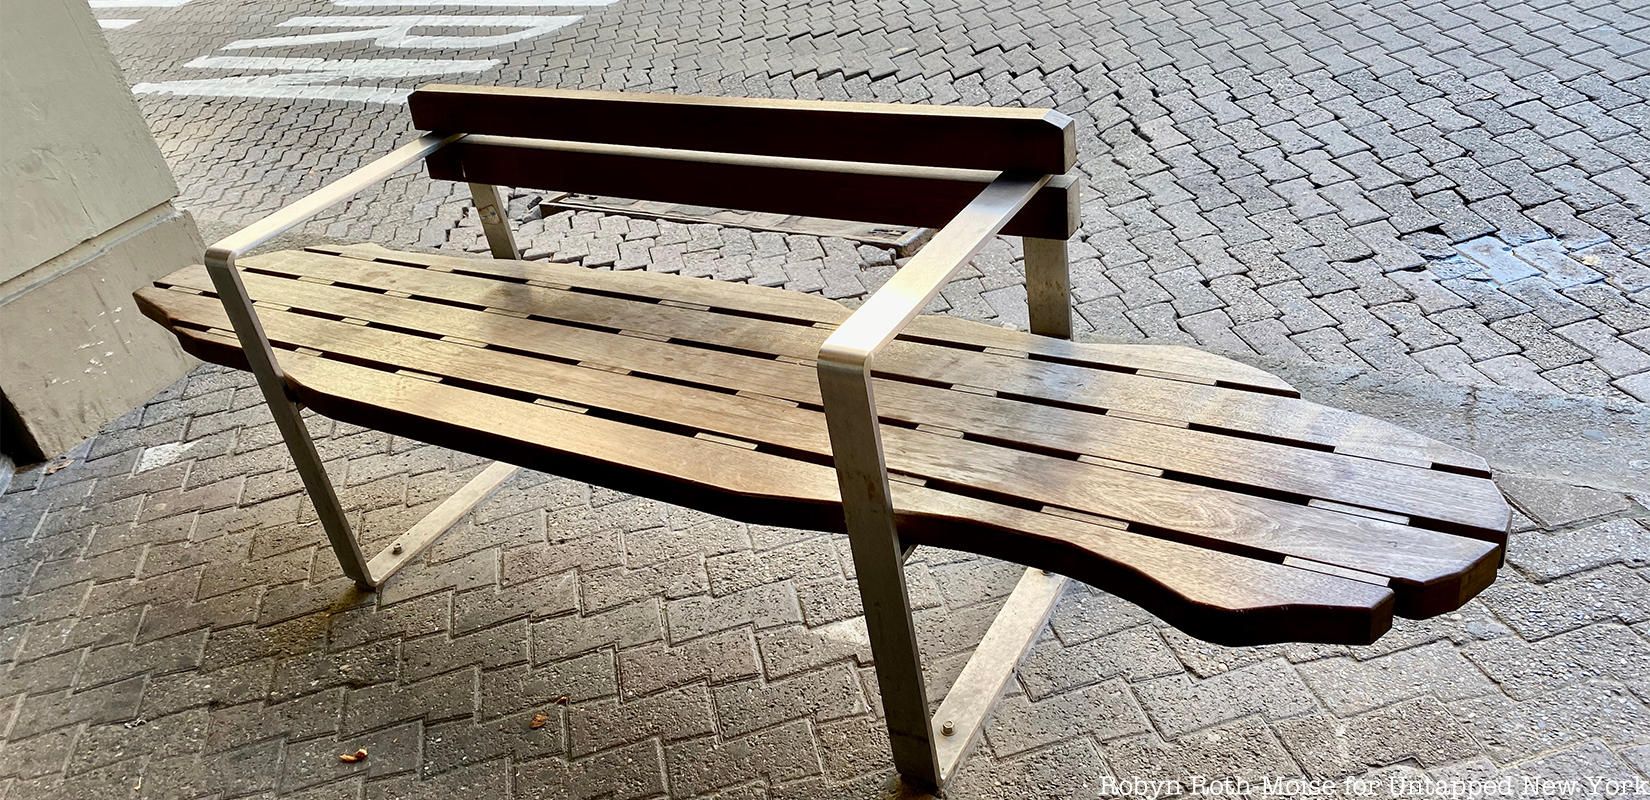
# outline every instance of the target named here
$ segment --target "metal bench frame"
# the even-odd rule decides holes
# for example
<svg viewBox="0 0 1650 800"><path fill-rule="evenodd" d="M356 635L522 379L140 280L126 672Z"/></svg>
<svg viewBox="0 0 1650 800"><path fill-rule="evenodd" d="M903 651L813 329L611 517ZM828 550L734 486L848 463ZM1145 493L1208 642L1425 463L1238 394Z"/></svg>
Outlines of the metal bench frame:
<svg viewBox="0 0 1650 800"><path fill-rule="evenodd" d="M870 375L872 359L1049 180L1048 176L1001 174L826 340L818 356L817 368L856 571L896 770L917 789L940 790L956 774L1008 680L1048 619L1067 579L1028 568L932 718L929 706L903 568L908 552L896 527ZM204 262L344 574L366 590L376 590L517 471L515 466L495 462L370 560L364 556L266 336L236 266L237 258L465 136L430 132L210 246ZM1067 241L1025 237L1024 246L1031 330L1038 334L1071 339ZM492 256L507 259L520 257L498 186L473 183L469 186Z"/></svg>

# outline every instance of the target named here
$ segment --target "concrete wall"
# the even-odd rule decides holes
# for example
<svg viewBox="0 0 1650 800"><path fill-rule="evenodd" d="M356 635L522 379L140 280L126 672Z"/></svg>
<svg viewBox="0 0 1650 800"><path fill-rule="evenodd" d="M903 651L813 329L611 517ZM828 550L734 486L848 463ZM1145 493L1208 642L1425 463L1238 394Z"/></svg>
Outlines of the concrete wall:
<svg viewBox="0 0 1650 800"><path fill-rule="evenodd" d="M0 384L11 419L0 448L21 462L61 453L183 374L190 364L169 335L136 313L129 293L154 278L199 259L202 245L192 220L170 204L178 191L85 0L6 0L0 8L0 200Z"/></svg>

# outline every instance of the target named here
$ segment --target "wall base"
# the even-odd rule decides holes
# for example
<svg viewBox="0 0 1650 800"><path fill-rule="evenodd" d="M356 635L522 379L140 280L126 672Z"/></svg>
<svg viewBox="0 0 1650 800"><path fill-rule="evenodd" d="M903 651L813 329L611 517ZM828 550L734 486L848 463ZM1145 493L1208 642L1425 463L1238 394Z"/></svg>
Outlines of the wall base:
<svg viewBox="0 0 1650 800"><path fill-rule="evenodd" d="M192 218L165 202L0 285L0 386L12 416L0 448L18 464L33 463L65 452L116 417L137 406L185 374L194 365L165 330L148 322L136 309L131 292L187 263L198 263L204 248Z"/></svg>

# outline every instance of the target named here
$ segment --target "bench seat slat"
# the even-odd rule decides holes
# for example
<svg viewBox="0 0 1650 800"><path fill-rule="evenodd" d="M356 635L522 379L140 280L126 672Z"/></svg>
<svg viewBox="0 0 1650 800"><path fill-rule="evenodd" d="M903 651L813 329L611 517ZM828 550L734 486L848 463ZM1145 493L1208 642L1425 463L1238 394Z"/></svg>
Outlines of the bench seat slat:
<svg viewBox="0 0 1650 800"><path fill-rule="evenodd" d="M1480 458L1379 420L1292 398L1056 363L1042 362L914 342L895 342L879 355L874 367L879 374L898 375L920 382L969 385L1011 395L1102 411L1109 409L1157 416L1252 436L1285 439L1407 464L1442 464L1481 474L1487 471ZM812 360L829 331L759 319L731 321L724 315L709 315L647 303L632 303L620 298L524 286L500 296L497 282L476 276L434 272L385 264L360 264L313 254L283 253L249 258L248 267L436 296L473 305L499 306L522 313L557 314L569 322L652 332L716 347Z"/></svg>
<svg viewBox="0 0 1650 800"><path fill-rule="evenodd" d="M1482 510L1496 508L1499 495L1487 480L1202 431L1192 430L891 380L878 381L881 414L917 427L938 419L946 426L965 428L979 442L1009 442L1033 448L1137 464L1224 483L1245 484L1262 490L1355 504L1451 524L1471 535L1498 541L1506 522ZM296 282L251 275L246 278L255 291L274 291L304 310L333 314L348 307L390 327L422 326L429 334L472 340L479 336L500 347L553 357L568 363L586 362L596 353L641 373L717 387L727 392L754 391L818 408L817 382L811 369L768 359L697 349L678 344L619 343L606 334L526 320L511 322L486 313L385 298L341 288L315 291ZM171 309L191 308L196 324L220 325L210 298L169 298L164 304ZM357 325L289 344L325 348L329 342L348 342ZM825 453L822 439L807 445L785 444ZM585 348L567 345L580 335L593 341ZM351 358L371 357L368 348ZM674 387L660 386L656 392L669 393ZM427 372L432 367L403 364ZM590 400L563 398L584 405Z"/></svg>
<svg viewBox="0 0 1650 800"><path fill-rule="evenodd" d="M685 301L729 311L834 325L846 319L850 311L841 304L821 296L724 281L681 281L678 276L642 271L598 271L572 264L544 261L481 260L470 257L430 253L400 253L375 244L312 247L308 250L370 261L380 259L420 265L441 265L514 280L542 280L579 288L626 294L676 303ZM911 322L902 338L1028 352L1066 362L1122 371L1146 370L1213 381L1218 385L1265 391L1286 396L1299 396L1288 383L1263 370L1185 346L1077 343L940 316L921 316Z"/></svg>
<svg viewBox="0 0 1650 800"><path fill-rule="evenodd" d="M284 361L295 395L322 413L506 462L530 464L607 486L741 519L764 518L774 524L837 521L834 473L826 467L468 390L401 377L346 363L294 354ZM973 552L1064 572L1127 597L1197 636L1230 645L1281 641L1367 642L1389 629L1394 594L1383 587L901 483L894 489L900 524L912 542Z"/></svg>
<svg viewBox="0 0 1650 800"><path fill-rule="evenodd" d="M1112 418L1088 411L971 394L897 380L878 380L883 416L914 426L935 422L970 434L963 440L899 426L884 426L890 467L926 480L933 491L968 490L964 497L1010 497L1036 504L1071 508L1144 526L1139 531L1273 560L1301 558L1392 578L1399 614L1423 616L1454 608L1486 584L1498 560L1506 509L1487 480L1213 433ZM829 462L812 369L756 356L639 338L253 272L244 276L251 294L295 308L291 313L265 313L265 328L276 342L386 369L407 369L524 402L544 399L665 426L747 440L817 467ZM189 330L226 325L215 299L171 290L144 290L139 296L145 311L172 326L202 357L229 360L220 337L193 337ZM1444 521L1484 541L1306 505L1307 499L1323 499L1410 516L1451 516L1451 508L1484 508L1490 514ZM515 282L490 281L487 303L515 307L519 294L548 290ZM467 276L336 259L357 270L396 270L448 280ZM207 292L212 287L198 267L160 281ZM631 370L627 376L570 366L595 355ZM307 316L315 313L361 318L374 326L415 328L420 336ZM727 326L776 322L709 312L687 312ZM290 269L293 253L248 260L251 269ZM1163 478L1112 468L1106 459L1164 469ZM797 408L733 395L735 390L797 402ZM1274 402L1289 398L1227 389L1234 396ZM1173 383L1103 370L1088 370L1115 379ZM437 335L487 343L498 351L438 340ZM1050 366L1009 358L1025 367ZM1076 461L1077 452L1101 461ZM1070 447L1067 457L1047 452Z"/></svg>
<svg viewBox="0 0 1650 800"><path fill-rule="evenodd" d="M1264 552L1265 559L1305 558L1363 571L1377 571L1397 581L1399 614L1454 609L1498 563L1498 547L1489 543L1133 473L892 426L884 432L890 467L921 478L1077 509L1096 515L1145 524L1171 538L1201 541L1219 548ZM266 318L266 331L278 344L327 346L330 354L352 363L376 362L379 368L401 367L519 396L552 397L559 402L663 422L672 427L732 436L801 453L809 463L825 463L830 451L821 413L805 408L782 408L720 392L589 369L498 351L477 353L444 342L292 314ZM215 340L192 343L191 352L219 361L235 357ZM200 322L210 322L210 299L192 298L187 304ZM1014 471L991 470L990 465L1014 462Z"/></svg>

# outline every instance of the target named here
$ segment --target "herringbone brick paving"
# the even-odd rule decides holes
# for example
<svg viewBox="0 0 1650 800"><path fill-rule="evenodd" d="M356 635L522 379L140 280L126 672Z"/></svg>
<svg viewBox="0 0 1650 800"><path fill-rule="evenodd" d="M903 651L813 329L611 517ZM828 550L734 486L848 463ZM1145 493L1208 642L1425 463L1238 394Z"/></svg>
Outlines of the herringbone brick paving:
<svg viewBox="0 0 1650 800"><path fill-rule="evenodd" d="M891 772L853 575L843 537L739 524L554 477L524 472L376 596L357 593L339 571L249 376L205 365L59 462L19 474L0 502L0 797L440 797L460 791L516 797L879 797ZM1501 481L1519 510L1508 564L1497 585L1453 615L1401 626L1370 648L1299 645L1230 649L1200 643L1094 588L1072 589L1001 703L953 797L1097 796L1111 781L1274 777L1403 779L1549 775L1632 779L1650 766L1650 499L1528 478ZM321 451L369 548L379 547L481 468L469 457L312 416ZM940 699L1018 575L1013 565L924 548L907 569L934 701ZM336 757L362 746L369 759L346 765Z"/></svg>
<svg viewBox="0 0 1650 800"><path fill-rule="evenodd" d="M1075 118L1087 187L1073 277L1080 326L1104 336L1193 343L1212 348L1443 377L1454 382L1650 401L1650 7L1637 0L1215 0L1080 0L1068 3L921 2L682 3L678 0L619 0L550 35L481 50L380 48L364 40L226 52L313 58L497 58L500 67L465 79L485 83L811 98L1052 106ZM184 189L183 204L209 220L248 221L408 137L401 106L143 94L140 103ZM532 252L623 269L641 268L778 284L846 299L861 298L887 275L887 254L804 239L757 239L739 231L560 217L531 235ZM293 15L376 11L289 0L249 15L232 3L197 0L109 36L132 82L195 80L242 73L184 65L235 39L299 32L272 26ZM477 250L461 188L409 176L311 227L334 238ZM1013 249L1004 247L949 287L937 306L952 313L1024 325L1023 280Z"/></svg>
<svg viewBox="0 0 1650 800"><path fill-rule="evenodd" d="M246 375L206 366L101 432L57 468L20 473L0 503L0 797L656 797L877 797L890 770L851 568L840 538L726 522L548 475L523 474L378 595L358 595L340 576L257 392ZM816 97L1056 106L1079 120L1088 191L1074 277L1084 335L1158 340L1557 392L1650 398L1650 225L1646 225L1650 11L1630 2L1126 2L1054 4L703 3L623 0L556 34L483 54L503 62L480 82ZM1109 780L1285 776L1397 779L1650 776L1650 497L1514 477L1502 484L1521 512L1500 583L1453 616L1402 625L1371 648L1203 645L1096 589L1071 589L953 791L959 797L1097 796ZM404 139L406 114L398 106L142 95L139 100L184 190L184 205L208 222L246 222ZM894 269L887 252L846 242L569 213L536 220L524 190L511 206L531 255L763 282L855 301ZM473 458L312 417L322 451L369 550L382 545L482 467ZM1016 571L1000 563L924 548L909 568L926 664L938 700L1010 588ZM321 2L246 7L198 0L108 35L132 82L203 77L184 62L295 15L333 11ZM336 238L479 251L479 232L454 189L407 176L309 229ZM1023 284L1012 245L990 249L936 304L950 313L1023 325ZM356 43L281 49L280 55L334 58L409 57ZM415 51L417 58L477 58L474 51ZM336 757L360 746L371 756L352 766Z"/></svg>

